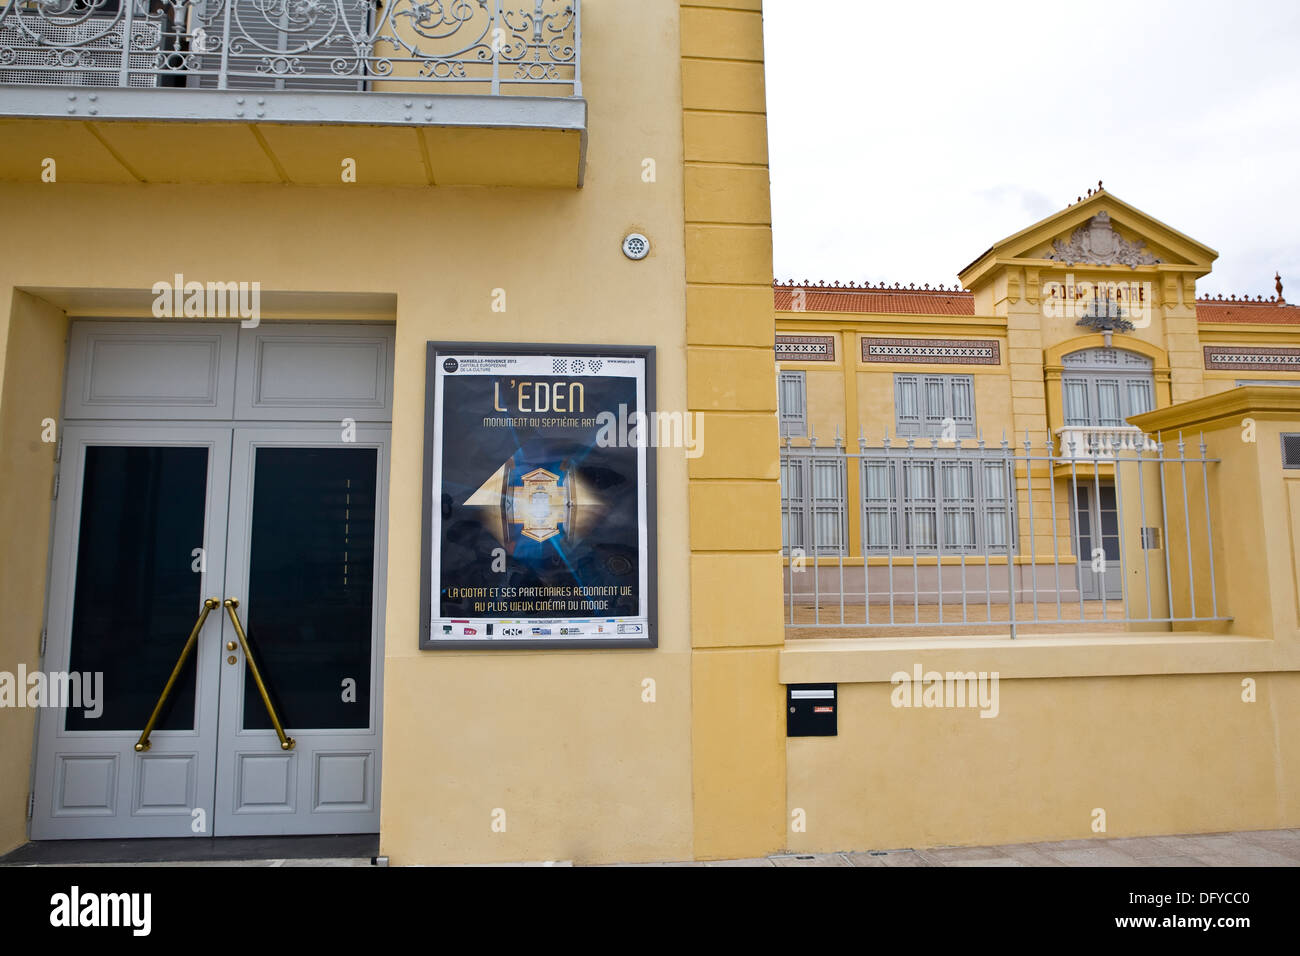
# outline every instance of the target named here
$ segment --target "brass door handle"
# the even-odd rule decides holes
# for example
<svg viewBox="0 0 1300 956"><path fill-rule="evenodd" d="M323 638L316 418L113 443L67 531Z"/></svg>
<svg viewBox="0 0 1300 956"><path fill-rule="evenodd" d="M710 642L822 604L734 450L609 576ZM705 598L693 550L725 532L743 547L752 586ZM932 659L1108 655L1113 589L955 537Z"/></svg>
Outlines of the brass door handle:
<svg viewBox="0 0 1300 956"><path fill-rule="evenodd" d="M230 597L223 603L234 627L239 643L243 650L250 671L280 742L281 750L292 750L297 743L294 739L286 735L281 722L274 708L257 665L248 645L245 633L236 613L239 602L237 598Z"/></svg>
<svg viewBox="0 0 1300 956"><path fill-rule="evenodd" d="M196 644L198 635L210 611L220 606L220 600L214 597L205 600L198 618L144 729L133 749L137 752L147 752L151 747L150 736L165 704L170 695L183 667Z"/></svg>

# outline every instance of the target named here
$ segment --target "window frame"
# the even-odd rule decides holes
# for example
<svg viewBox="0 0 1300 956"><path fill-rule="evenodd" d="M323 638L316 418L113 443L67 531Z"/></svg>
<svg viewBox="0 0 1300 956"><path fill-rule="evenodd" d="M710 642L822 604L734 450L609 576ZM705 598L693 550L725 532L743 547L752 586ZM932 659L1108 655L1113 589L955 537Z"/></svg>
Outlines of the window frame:
<svg viewBox="0 0 1300 956"><path fill-rule="evenodd" d="M787 370L778 368L778 377L777 386L779 437L808 437L808 413L806 371L800 370ZM788 410L785 395L787 382L797 385L800 403L797 414Z"/></svg>
<svg viewBox="0 0 1300 956"><path fill-rule="evenodd" d="M943 421L951 417L955 426L955 438L976 438L976 398L973 374L947 373L894 372L895 435L906 438L942 438ZM958 398L958 391L965 391L967 401L961 402ZM931 407L936 396L941 407L937 410Z"/></svg>
<svg viewBox="0 0 1300 956"><path fill-rule="evenodd" d="M805 555L824 557L843 557L848 555L848 521L849 511L846 458L841 450L808 448L781 454L780 477L782 532L782 551L787 557L795 549L801 549ZM827 543L819 542L826 517L835 518L833 540ZM820 493L822 475L831 474L831 491L827 494ZM797 489L791 487L796 480L798 485Z"/></svg>
<svg viewBox="0 0 1300 956"><path fill-rule="evenodd" d="M1063 356L1060 394L1062 423L1065 428L1125 428L1129 417L1157 408L1153 360L1142 354L1118 347L1081 349ZM1107 403L1102 400L1104 387L1113 387L1117 392L1118 424L1114 420L1102 421L1102 412ZM1072 386L1082 387L1087 421L1081 421L1072 411L1077 410L1068 397ZM1134 399L1134 386L1142 386L1146 394L1146 408L1139 408Z"/></svg>
<svg viewBox="0 0 1300 956"><path fill-rule="evenodd" d="M1015 554L1018 541L1015 458L1001 449L951 448L894 449L868 448L860 461L861 514L864 556L947 555L985 556ZM973 535L969 541L964 533L953 534L968 520L973 521ZM966 474L958 490L948 476ZM887 487L887 496L872 494L873 485ZM996 488L989 484L990 473L1001 476ZM884 531L889 540L877 544L878 531ZM874 483L869 473L876 471Z"/></svg>

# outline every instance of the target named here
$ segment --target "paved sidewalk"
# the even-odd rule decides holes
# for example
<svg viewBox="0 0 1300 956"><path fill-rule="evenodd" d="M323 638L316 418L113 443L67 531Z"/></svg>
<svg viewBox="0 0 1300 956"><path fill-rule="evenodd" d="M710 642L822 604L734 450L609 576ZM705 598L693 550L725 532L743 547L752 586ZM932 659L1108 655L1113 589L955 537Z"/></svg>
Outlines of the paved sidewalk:
<svg viewBox="0 0 1300 956"><path fill-rule="evenodd" d="M781 854L761 858L708 861L676 861L606 865L619 866L756 867L829 866L882 867L980 867L985 866L1124 867L1300 867L1300 829L1131 838L1109 838L992 846L881 850L811 854ZM210 859L160 862L73 862L69 860L38 861L15 859L0 866L196 866L241 867L370 867L370 857L309 857L305 858ZM490 865L571 866L572 861L531 861L527 863Z"/></svg>
<svg viewBox="0 0 1300 956"><path fill-rule="evenodd" d="M1300 829L1130 838L1108 838L980 847L952 847L816 854L785 854L762 858L705 862L634 864L656 866L808 866L925 867L1039 866L1058 867L1300 867Z"/></svg>

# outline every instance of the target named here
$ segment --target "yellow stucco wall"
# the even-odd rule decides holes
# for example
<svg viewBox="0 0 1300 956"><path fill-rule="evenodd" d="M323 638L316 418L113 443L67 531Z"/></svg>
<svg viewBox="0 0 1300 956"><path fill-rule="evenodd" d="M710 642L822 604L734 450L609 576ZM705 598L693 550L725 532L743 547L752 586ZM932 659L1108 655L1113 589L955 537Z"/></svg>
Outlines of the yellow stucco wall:
<svg viewBox="0 0 1300 956"><path fill-rule="evenodd" d="M1227 674L1000 680L998 717L984 720L976 709L893 707L889 682L840 684L838 737L792 739L789 743L790 807L806 810L807 832L792 834L792 849L805 852L925 846L989 844L1288 827L1300 825L1300 744L1288 730L1300 717L1300 674ZM1250 675L1257 679L1257 702L1243 703L1241 680ZM1093 831L1096 809L1105 810L1105 832Z"/></svg>
<svg viewBox="0 0 1300 956"><path fill-rule="evenodd" d="M0 550L0 669L14 674L20 665L32 670L38 667L47 569L56 442L50 444L45 419L60 419L62 371L65 359L67 323L62 314L35 297L11 289L0 293L0 362L5 370L0 394L0 527L4 528ZM25 810L36 712L27 708L0 709L0 853L25 841Z"/></svg>
<svg viewBox="0 0 1300 956"><path fill-rule="evenodd" d="M310 292L316 316L348 320L346 307L330 308L330 293L394 296L397 336L389 521L381 851L396 864L566 858L587 861L687 858L693 853L691 584L702 573L687 560L692 506L683 451L667 448L658 456L659 648L653 651L438 653L417 651L426 340L546 341L656 346L659 407L668 410L687 408L687 241L708 247L715 235L685 229L681 39L676 5L591 3L584 8L583 70L592 132L585 189L558 190L368 186L362 164L357 186L208 186L40 184L0 184L7 228L0 240L0 341L7 342L3 367L5 508L14 518L2 540L5 596L2 670L34 662L44 590L44 552L48 539L48 448L37 447L39 417L58 413L65 320L57 310L8 306L17 287L76 304L77 315L109 312L147 318L150 286L178 272L190 279L260 281L266 300ZM22 803L30 768L31 713L0 710L0 852L23 840ZM710 307L711 281L705 274L691 313L696 332L731 344L732 299ZM741 140L758 143L743 123L717 131L693 128L692 150L725 154ZM697 386L690 405L729 420L746 401L770 417L771 397L710 400L708 386ZM619 248L630 231L644 232L653 242L649 259L632 263ZM731 245L724 263L691 260L694 271L731 269L739 252ZM724 362L714 384L748 380ZM657 702L642 703L642 680L657 680ZM494 289L506 290L507 312L492 312ZM506 832L492 832L492 812L506 809ZM655 182L642 180L645 158L656 159ZM734 350L742 358L769 354L754 345ZM756 231L756 249L769 249L767 226ZM69 224L76 224L78 253L69 251ZM700 629L719 631L707 609ZM770 265L750 281L770 284ZM692 467L718 468L707 455ZM704 492L722 484L701 478ZM763 311L770 348L770 310Z"/></svg>

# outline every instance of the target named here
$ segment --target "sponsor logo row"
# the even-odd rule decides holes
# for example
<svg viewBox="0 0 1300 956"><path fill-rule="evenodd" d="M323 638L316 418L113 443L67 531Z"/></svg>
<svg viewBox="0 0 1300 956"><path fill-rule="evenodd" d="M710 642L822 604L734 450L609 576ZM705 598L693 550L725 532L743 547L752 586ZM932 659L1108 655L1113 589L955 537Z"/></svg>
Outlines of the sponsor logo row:
<svg viewBox="0 0 1300 956"><path fill-rule="evenodd" d="M467 620L454 620L440 625L442 637L548 637L552 636L575 637L581 636L640 635L645 633L645 624L638 622L626 623L611 619L604 622L589 622L560 625L551 624L537 625L521 622L489 622L474 624Z"/></svg>

